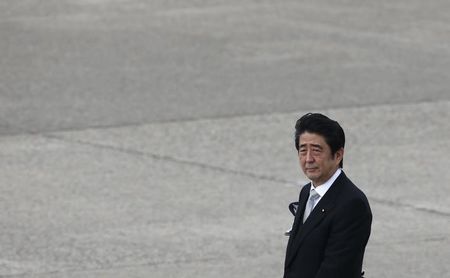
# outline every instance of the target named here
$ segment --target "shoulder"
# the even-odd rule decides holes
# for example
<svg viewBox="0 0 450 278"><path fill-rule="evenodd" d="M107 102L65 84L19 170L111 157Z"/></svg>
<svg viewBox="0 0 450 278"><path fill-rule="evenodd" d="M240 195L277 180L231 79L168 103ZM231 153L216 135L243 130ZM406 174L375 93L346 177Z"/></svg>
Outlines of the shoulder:
<svg viewBox="0 0 450 278"><path fill-rule="evenodd" d="M308 184L303 185L302 189L301 187L300 195L305 194L309 194L309 191L311 187L311 183L306 183Z"/></svg>
<svg viewBox="0 0 450 278"><path fill-rule="evenodd" d="M337 199L337 205L344 210L360 210L365 212L370 213L370 209L369 202L366 196L363 191L359 188L344 174L340 182L341 191Z"/></svg>
<svg viewBox="0 0 450 278"><path fill-rule="evenodd" d="M341 188L341 192L342 192L344 196L353 197L358 197L363 199L367 199L366 196L362 190L358 187L343 173L337 178L336 183Z"/></svg>

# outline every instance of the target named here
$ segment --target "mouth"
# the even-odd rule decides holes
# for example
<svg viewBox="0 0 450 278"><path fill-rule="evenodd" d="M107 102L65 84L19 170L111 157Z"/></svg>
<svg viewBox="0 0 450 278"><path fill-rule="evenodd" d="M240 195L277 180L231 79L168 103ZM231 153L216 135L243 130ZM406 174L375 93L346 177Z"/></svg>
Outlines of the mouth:
<svg viewBox="0 0 450 278"><path fill-rule="evenodd" d="M305 171L315 171L319 168L315 167L308 167L310 168L305 168Z"/></svg>

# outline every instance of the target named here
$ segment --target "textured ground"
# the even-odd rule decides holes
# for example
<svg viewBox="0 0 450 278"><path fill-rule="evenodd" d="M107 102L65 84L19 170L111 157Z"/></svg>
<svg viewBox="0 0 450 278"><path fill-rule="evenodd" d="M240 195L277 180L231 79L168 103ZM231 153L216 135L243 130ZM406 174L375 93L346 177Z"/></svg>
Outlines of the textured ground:
<svg viewBox="0 0 450 278"><path fill-rule="evenodd" d="M379 278L406 277L450 277L450 187L450 114L450 26L449 22L450 4L444 1L284 1L245 1L32 0L0 1L0 277L111 277L118 278L281 277L287 238L282 234L293 222L286 204L296 199L300 185L307 182L299 170L292 139L294 123L299 116L310 111L324 112L339 121L348 134L344 170L367 194L374 213L373 232L367 248L365 263L366 276Z"/></svg>

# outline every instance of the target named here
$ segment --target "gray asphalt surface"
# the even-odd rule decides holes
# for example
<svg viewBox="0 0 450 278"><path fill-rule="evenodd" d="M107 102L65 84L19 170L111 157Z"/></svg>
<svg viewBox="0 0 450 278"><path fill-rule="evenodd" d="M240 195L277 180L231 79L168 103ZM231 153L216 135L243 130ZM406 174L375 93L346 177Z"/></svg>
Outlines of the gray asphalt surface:
<svg viewBox="0 0 450 278"><path fill-rule="evenodd" d="M368 277L450 277L450 186L450 123L450 40L450 3L443 1L277 1L238 1L24 0L0 1L0 277L162 277L282 277L286 238L283 234L293 222L286 206L297 197L301 185L307 182L299 169L292 140L294 123L299 116L310 111L320 111L337 119L347 132L347 142L344 171L367 193L374 214L373 231L367 249L364 267Z"/></svg>

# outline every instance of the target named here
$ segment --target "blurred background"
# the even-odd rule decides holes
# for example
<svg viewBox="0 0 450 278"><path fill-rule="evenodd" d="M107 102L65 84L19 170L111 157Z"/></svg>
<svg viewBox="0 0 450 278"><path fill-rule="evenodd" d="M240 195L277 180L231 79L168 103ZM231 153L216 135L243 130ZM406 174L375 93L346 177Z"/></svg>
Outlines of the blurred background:
<svg viewBox="0 0 450 278"><path fill-rule="evenodd" d="M344 171L367 194L372 207L374 219L364 264L367 277L450 277L450 175L448 169L450 162L450 2L434 0L365 1L345 0L323 1L205 0L2 0L0 9L0 277L150 277L154 278L181 277L282 277L287 238L283 234L293 223L287 204L297 199L301 186L307 182L298 165L293 139L294 123L302 114L313 111L324 113L340 122L347 135Z"/></svg>

